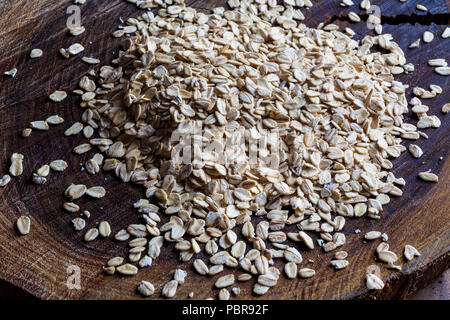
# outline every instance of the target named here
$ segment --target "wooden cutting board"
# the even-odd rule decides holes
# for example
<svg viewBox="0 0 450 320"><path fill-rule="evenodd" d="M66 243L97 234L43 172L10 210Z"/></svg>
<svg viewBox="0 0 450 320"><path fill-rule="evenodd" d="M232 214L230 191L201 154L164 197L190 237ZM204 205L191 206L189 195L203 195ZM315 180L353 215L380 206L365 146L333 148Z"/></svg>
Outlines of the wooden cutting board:
<svg viewBox="0 0 450 320"><path fill-rule="evenodd" d="M28 0L9 0L0 2L0 73L15 67L19 70L15 78L0 76L0 175L7 173L10 155L15 151L25 155L25 173L0 190L0 278L9 284L0 286L0 292L4 292L11 284L36 297L44 299L139 299L135 286L143 279L151 281L159 290L171 277L170 271L178 265L174 248L165 248L153 266L142 271L135 277L106 276L100 269L109 258L126 253L126 244L99 239L89 243L82 242L82 233L73 232L71 221L75 216L62 211L62 193L71 182L105 186L109 196L97 201L83 199L79 204L92 213L87 226L92 227L102 220L108 220L115 232L138 219L131 204L143 196L143 189L120 182L107 172L92 177L81 171L81 166L93 153L76 156L70 151L84 140L79 136L67 138L62 134L72 122L79 120L82 111L78 106L78 97L71 95L62 103L53 103L46 97L55 90L73 91L80 78L91 68L76 57L65 59L58 54L58 49L79 41L84 45L86 55L97 57L103 62L98 66L108 63L118 55L119 40L109 36L120 23L119 18L136 17L143 12L122 0L102 1L92 0L81 6L81 20L87 31L79 37L69 36L65 27L68 16L65 11L72 1ZM408 94L415 85L425 88L432 83L440 85L445 90L439 97L422 102L430 107L430 114L437 115L443 123L438 130L424 130L430 137L416 142L424 151L424 155L417 161L406 152L394 162L394 174L407 180L403 197L391 201L378 221L367 219L349 220L344 230L349 241L343 249L349 252L349 268L335 272L330 265L333 253L323 254L317 250L310 252L299 246L305 260L314 259L313 263L302 263L317 270L316 276L307 280L287 280L283 275L278 284L262 297L268 299L321 299L406 298L449 267L450 224L449 197L450 168L448 135L450 126L448 117L440 112L441 105L450 101L448 78L436 74L425 62L431 58L444 58L450 61L450 40L439 37L449 22L449 9L446 0L421 1L428 9L427 13L416 10L413 1L371 1L381 8L385 32L390 33L405 51L407 59L415 65L415 72L397 78L410 86ZM364 282L365 268L374 262L374 251L379 241L364 243L361 236L372 229L388 233L391 249L401 256L406 243L415 246L423 255L409 263L402 258L402 271L381 270L386 286L383 291L367 292ZM363 13L357 5L345 9L331 1L315 1L312 9L304 10L307 26L315 26L320 22L335 23L342 27L351 26L359 38L369 32L364 22L353 24L345 17L349 11ZM189 271L188 281L178 289L177 298L185 298L193 290L199 299L218 296L212 288L216 277L204 278L193 273L191 263L180 266ZM29 182L32 172L42 165L57 159L65 159L70 167L63 173L51 173L48 184L40 187ZM34 132L25 140L20 133L31 121L44 119L53 114L60 114L67 122L46 132ZM69 265L78 265L81 272L81 290L69 290L66 285ZM13 225L20 215L29 215L32 221L31 233L20 238ZM426 29L435 34L435 40L416 49L407 49L408 45L421 36ZM187 3L206 12L213 7L224 5L225 1L205 1L187 1ZM426 183L417 179L417 173L429 169L440 176L437 184ZM243 292L238 298L262 299L251 294L252 282L239 284ZM40 59L29 59L31 48L41 48L45 53ZM361 234L355 234L354 229L361 229ZM408 122L417 123L413 116Z"/></svg>

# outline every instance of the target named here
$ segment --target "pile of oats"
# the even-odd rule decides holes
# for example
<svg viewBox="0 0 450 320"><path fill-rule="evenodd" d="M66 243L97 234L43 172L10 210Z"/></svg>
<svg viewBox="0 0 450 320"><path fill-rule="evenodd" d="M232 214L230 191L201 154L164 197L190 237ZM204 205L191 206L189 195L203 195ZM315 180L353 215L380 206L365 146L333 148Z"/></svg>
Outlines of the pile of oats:
<svg viewBox="0 0 450 320"><path fill-rule="evenodd" d="M112 35L123 38L123 49L111 65L102 66L97 74L92 70L80 80L76 94L81 95L82 119L65 130L66 137L82 133L88 141L74 148L75 153L82 154L95 148L100 151L85 164L86 171L93 176L101 171L112 171L124 182L131 182L144 187L146 199L141 199L133 205L141 214L142 222L130 225L113 235L116 240L129 242L128 262L122 256L111 259L104 268L107 274L133 275L157 259L165 243L174 242L181 262L193 260L193 268L199 275L219 275L227 267L238 268L237 281L257 280L252 291L260 296L276 285L281 273L274 265L275 258L286 262L283 269L288 278L311 278L316 271L302 266L302 253L286 241L302 242L312 251L317 244L325 253L337 250L330 265L339 271L349 265L346 251L338 251L347 242L343 230L347 218L365 216L378 220L390 198L401 196L405 181L388 171L394 167L391 161L407 149L401 143L403 139L418 140L423 134L417 128L440 127L439 119L426 113L429 109L417 98L412 104L420 119L417 126L403 122L403 115L409 111L404 92L408 86L394 79L394 75L413 71L402 50L389 34L383 34L379 18L372 21L377 27L377 36L367 36L360 41L352 40L353 31L340 32L335 24L312 29L301 23L304 8L313 6L309 0L278 2L274 0L244 1L228 0L231 10L216 7L210 15L185 6L183 0L126 0L143 9L160 8L156 15L150 11L137 18L131 18ZM104 188L72 184L66 189L64 210L77 213L81 208L74 202L85 194L96 199L108 194ZM178 285L184 282L187 272L177 269L173 280L163 285L162 294L167 297L175 296ZM86 242L111 235L111 225L103 220L98 227L89 229L83 237ZM214 287L220 289L219 299L230 299L229 287L235 284L235 274L218 277ZM36 172L36 183L45 183L49 170L62 171L68 166L63 160L56 160ZM377 258L393 267L397 257L383 241L377 250ZM384 287L379 270L370 266L367 272L368 289L380 289ZM43 130L64 120L55 117L29 124L32 129ZM22 157L16 154L11 159L10 173L14 176L22 174ZM67 58L85 50L81 44L76 43L59 52ZM144 296L153 295L155 287L144 280L137 289ZM417 96L440 94L440 87L432 86L430 91L415 87ZM365 234L365 240L387 239L387 235L374 231ZM55 91L49 98L58 103L68 97L65 91ZM87 221L79 217L72 220L75 230L84 230ZM417 145L410 145L409 152L418 159L424 153ZM429 171L419 174L423 180L436 182L438 178ZM404 255L411 260L419 251L407 247ZM195 257L201 251L211 256L207 262ZM357 23L362 19L354 13L349 13L349 19ZM82 57L86 63L99 63L98 58ZM429 61L439 68L447 68L447 63ZM433 34L423 34L423 42L431 42ZM285 228L295 224L296 232L288 232ZM6 185L11 177L4 176L0 184ZM362 1L361 8L370 7L370 1ZM20 222L22 232L29 223ZM341 5L350 6L352 1L342 1ZM230 290L238 296L239 286ZM254 217L264 217L256 224Z"/></svg>

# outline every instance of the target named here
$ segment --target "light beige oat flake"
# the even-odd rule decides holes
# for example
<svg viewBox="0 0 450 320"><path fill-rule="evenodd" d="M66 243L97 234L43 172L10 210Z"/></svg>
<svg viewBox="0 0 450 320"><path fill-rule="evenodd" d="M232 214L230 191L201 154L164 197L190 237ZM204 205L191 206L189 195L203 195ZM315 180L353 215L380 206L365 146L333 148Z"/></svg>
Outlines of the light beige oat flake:
<svg viewBox="0 0 450 320"><path fill-rule="evenodd" d="M257 295L263 295L271 288L266 286L256 283L253 288L253 293L255 293Z"/></svg>
<svg viewBox="0 0 450 320"><path fill-rule="evenodd" d="M96 58L88 57L84 56L86 57L83 57L80 59L86 63L91 64L96 64L100 63L100 60Z"/></svg>
<svg viewBox="0 0 450 320"><path fill-rule="evenodd" d="M379 239L381 237L382 233L378 231L369 231L371 232L367 232L364 237L367 240L372 240Z"/></svg>
<svg viewBox="0 0 450 320"><path fill-rule="evenodd" d="M33 173L32 178L33 183L40 185L42 185L46 183L47 181L48 180L44 177L42 177L35 173Z"/></svg>
<svg viewBox="0 0 450 320"><path fill-rule="evenodd" d="M6 71L3 73L4 75L11 76L13 78L15 77L18 71L17 68L13 68L13 69Z"/></svg>
<svg viewBox="0 0 450 320"><path fill-rule="evenodd" d="M99 230L99 234L103 237L109 237L109 236L111 233L111 228L110 224L106 221L101 221L103 222L100 222L98 229Z"/></svg>
<svg viewBox="0 0 450 320"><path fill-rule="evenodd" d="M30 123L30 127L33 129L40 130L44 131L49 129L49 126L46 121L34 121Z"/></svg>
<svg viewBox="0 0 450 320"><path fill-rule="evenodd" d="M420 158L423 154L423 153L422 149L418 146L414 144L410 144L408 147L408 149L412 156L416 158Z"/></svg>
<svg viewBox="0 0 450 320"><path fill-rule="evenodd" d="M369 0L362 0L360 4L360 8L365 10L369 10L371 6L371 4Z"/></svg>
<svg viewBox="0 0 450 320"><path fill-rule="evenodd" d="M73 213L78 212L80 209L80 207L76 204L72 202L66 202L63 204L63 208L67 211Z"/></svg>
<svg viewBox="0 0 450 320"><path fill-rule="evenodd" d="M433 33L432 33L429 31L425 31L422 37L422 39L425 43L429 43L433 41L434 37Z"/></svg>
<svg viewBox="0 0 450 320"><path fill-rule="evenodd" d="M127 263L127 264L122 265L116 268L116 269L120 274L125 275L129 275L129 276L137 274L138 270L139 269L135 266L131 264Z"/></svg>
<svg viewBox="0 0 450 320"><path fill-rule="evenodd" d="M382 251L387 251L389 250L389 246L386 242L382 242L377 246L376 251L378 253Z"/></svg>
<svg viewBox="0 0 450 320"><path fill-rule="evenodd" d="M99 186L94 186L96 187L91 187L86 190L86 195L87 195L93 198L101 198L105 196L106 195L106 191L103 187Z"/></svg>
<svg viewBox="0 0 450 320"><path fill-rule="evenodd" d="M248 281L252 279L252 275L245 273L241 274L240 274L237 279L238 281L243 282Z"/></svg>
<svg viewBox="0 0 450 320"><path fill-rule="evenodd" d="M139 294L140 293L142 296L147 297L153 295L155 291L154 285L152 283L142 280L138 287Z"/></svg>
<svg viewBox="0 0 450 320"><path fill-rule="evenodd" d="M297 265L293 262L289 262L285 264L284 269L285 272L288 278L293 279L297 276Z"/></svg>
<svg viewBox="0 0 450 320"><path fill-rule="evenodd" d="M241 291L240 287L233 287L231 290L234 295L236 296L240 295Z"/></svg>
<svg viewBox="0 0 450 320"><path fill-rule="evenodd" d="M99 230L96 228L91 228L85 234L84 239L87 243L88 242L95 240L98 236L99 234Z"/></svg>
<svg viewBox="0 0 450 320"><path fill-rule="evenodd" d="M421 39L420 38L418 39L409 45L409 47L410 49L415 48L419 48Z"/></svg>
<svg viewBox="0 0 450 320"><path fill-rule="evenodd" d="M79 145L74 148L73 151L75 153L80 155L85 153L91 150L92 148L92 146L90 144L86 143Z"/></svg>
<svg viewBox="0 0 450 320"><path fill-rule="evenodd" d="M102 267L104 272L109 275L114 275L116 270L116 269L117 268L108 266L104 266Z"/></svg>
<svg viewBox="0 0 450 320"><path fill-rule="evenodd" d="M232 274L228 274L217 279L215 283L215 287L221 289L219 288L224 288L232 285L235 281L234 275Z"/></svg>
<svg viewBox="0 0 450 320"><path fill-rule="evenodd" d="M377 276L377 277L381 277L381 272L380 268L376 265L371 265L366 268L366 274L373 274Z"/></svg>
<svg viewBox="0 0 450 320"><path fill-rule="evenodd" d="M66 168L67 170L68 164L63 160L55 160L50 163L50 168L54 171L59 172L63 172Z"/></svg>
<svg viewBox="0 0 450 320"><path fill-rule="evenodd" d="M440 67L446 67L448 65L445 59L444 59L438 58L440 59L430 59L428 60L428 64L429 66Z"/></svg>
<svg viewBox="0 0 450 320"><path fill-rule="evenodd" d="M335 270L338 270L343 269L347 267L349 263L347 260L332 260L331 263Z"/></svg>
<svg viewBox="0 0 450 320"><path fill-rule="evenodd" d="M66 189L64 193L67 198L74 200L81 198L86 192L87 188L86 186L81 184L77 185L72 184Z"/></svg>
<svg viewBox="0 0 450 320"><path fill-rule="evenodd" d="M79 122L76 122L65 131L65 135L68 136L75 135L79 133L83 130L83 124Z"/></svg>
<svg viewBox="0 0 450 320"><path fill-rule="evenodd" d="M353 22L360 22L361 20L361 19L356 13L352 12L351 11L348 15L348 18Z"/></svg>
<svg viewBox="0 0 450 320"><path fill-rule="evenodd" d="M18 230L21 235L25 235L29 233L30 231L31 221L29 217L25 216L20 216L16 222L16 225Z"/></svg>
<svg viewBox="0 0 450 320"><path fill-rule="evenodd" d="M73 225L75 230L78 231L83 230L85 228L86 224L85 220L79 217L72 219L72 223Z"/></svg>
<svg viewBox="0 0 450 320"><path fill-rule="evenodd" d="M299 236L303 241L309 249L314 249L314 243L311 237L303 231L300 231L299 234Z"/></svg>
<svg viewBox="0 0 450 320"><path fill-rule="evenodd" d="M229 300L230 298L230 294L228 290L226 288L222 288L219 292L218 298L220 299L218 300Z"/></svg>
<svg viewBox="0 0 450 320"><path fill-rule="evenodd" d="M341 0L343 1L339 4L344 7L346 6L350 6L354 5L354 4L352 0Z"/></svg>
<svg viewBox="0 0 450 320"><path fill-rule="evenodd" d="M177 290L178 284L179 283L175 280L171 280L164 285L162 289L162 295L167 298L171 298L175 296Z"/></svg>
<svg viewBox="0 0 450 320"><path fill-rule="evenodd" d="M93 175L97 174L99 172L100 168L100 166L92 159L90 159L86 162L85 167L86 171L90 174Z"/></svg>
<svg viewBox="0 0 450 320"><path fill-rule="evenodd" d="M61 48L60 47L59 52L63 57L67 59L68 57L69 59L70 55L65 48Z"/></svg>
<svg viewBox="0 0 450 320"><path fill-rule="evenodd" d="M46 120L47 123L52 125L56 125L64 123L64 119L58 115L55 115L48 117Z"/></svg>
<svg viewBox="0 0 450 320"><path fill-rule="evenodd" d="M369 290L380 290L384 288L384 282L377 276L374 274L370 273L366 275L366 285Z"/></svg>
<svg viewBox="0 0 450 320"><path fill-rule="evenodd" d="M339 251L335 253L335 259L339 260L343 260L347 258L348 254L346 251Z"/></svg>
<svg viewBox="0 0 450 320"><path fill-rule="evenodd" d="M435 68L435 72L439 74L440 75L446 76L450 75L450 67L446 67L448 66L444 67L439 67Z"/></svg>
<svg viewBox="0 0 450 320"><path fill-rule="evenodd" d="M424 5L418 4L417 3L416 7L418 10L426 12L427 10L427 9Z"/></svg>
<svg viewBox="0 0 450 320"><path fill-rule="evenodd" d="M316 272L315 271L315 270L308 268L301 268L298 273L301 278L310 278L314 276Z"/></svg>
<svg viewBox="0 0 450 320"><path fill-rule="evenodd" d="M48 165L44 165L37 170L37 174L42 177L47 177L49 174L50 170L50 166Z"/></svg>
<svg viewBox="0 0 450 320"><path fill-rule="evenodd" d="M441 36L441 37L445 39L449 37L450 37L450 27L446 27Z"/></svg>
<svg viewBox="0 0 450 320"><path fill-rule="evenodd" d="M417 124L417 128L421 129L432 128L437 128L441 126L441 122L439 118L437 116L431 115L433 116L422 116L419 120Z"/></svg>
<svg viewBox="0 0 450 320"><path fill-rule="evenodd" d="M382 251L378 252L378 258L382 261L386 263L391 264L395 263L398 259L397 255L394 252L386 250L387 251Z"/></svg>
<svg viewBox="0 0 450 320"><path fill-rule="evenodd" d="M186 275L187 277L187 272L185 270L177 269L176 269L174 273L174 280L178 282L179 284L183 284L185 281Z"/></svg>
<svg viewBox="0 0 450 320"><path fill-rule="evenodd" d="M376 26L375 24L374 30L376 34L381 35L383 32L383 26L381 24L377 24ZM391 69L394 70L394 69L395 68Z"/></svg>
<svg viewBox="0 0 450 320"><path fill-rule="evenodd" d="M115 257L108 260L107 265L110 266L115 266L113 267L119 266L124 263L124 258L122 257Z"/></svg>
<svg viewBox="0 0 450 320"><path fill-rule="evenodd" d="M24 137L25 138L30 136L32 132L32 129L30 128L27 128L23 129L22 133L22 137Z"/></svg>
<svg viewBox="0 0 450 320"><path fill-rule="evenodd" d="M60 102L64 100L67 96L67 93L64 91L57 91L59 90L55 91L48 97L53 101L56 102Z"/></svg>
<svg viewBox="0 0 450 320"><path fill-rule="evenodd" d="M90 126L87 126L83 128L83 133L84 137L89 139L90 138L92 137L94 133L94 129Z"/></svg>
<svg viewBox="0 0 450 320"><path fill-rule="evenodd" d="M15 153L11 156L10 161L11 159L11 164L9 170L9 171L11 175L16 177L21 175L23 172L23 161L24 157L23 155L18 153Z"/></svg>
<svg viewBox="0 0 450 320"><path fill-rule="evenodd" d="M79 27L73 27L69 28L69 33L74 36L76 36L80 35L86 31L85 27L81 26L77 26Z"/></svg>
<svg viewBox="0 0 450 320"><path fill-rule="evenodd" d="M0 179L0 187L5 187L11 180L11 179L10 175L7 174L5 175L1 178Z"/></svg>
<svg viewBox="0 0 450 320"><path fill-rule="evenodd" d="M209 275L216 275L222 272L224 268L223 265L214 265L209 268L208 276ZM230 265L231 268L234 265Z"/></svg>
<svg viewBox="0 0 450 320"><path fill-rule="evenodd" d="M85 50L84 49L84 48L81 44L77 43L73 43L67 50L67 52L72 55L75 55L80 53Z"/></svg>

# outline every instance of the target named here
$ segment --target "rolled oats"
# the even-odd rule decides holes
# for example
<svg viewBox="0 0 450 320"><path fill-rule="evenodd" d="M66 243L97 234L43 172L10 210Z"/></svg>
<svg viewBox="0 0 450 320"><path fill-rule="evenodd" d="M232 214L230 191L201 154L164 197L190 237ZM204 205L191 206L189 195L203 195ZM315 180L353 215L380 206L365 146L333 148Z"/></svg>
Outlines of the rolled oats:
<svg viewBox="0 0 450 320"><path fill-rule="evenodd" d="M10 175L7 174L5 175L1 178L0 179L0 187L5 187L11 180L11 179Z"/></svg>
<svg viewBox="0 0 450 320"><path fill-rule="evenodd" d="M142 280L138 287L138 290L139 292L142 296L147 297L153 295L155 291L155 289L152 283Z"/></svg>
<svg viewBox="0 0 450 320"><path fill-rule="evenodd" d="M369 290L382 290L384 287L384 282L376 275L372 273L368 273L366 276L366 285Z"/></svg>
<svg viewBox="0 0 450 320"><path fill-rule="evenodd" d="M67 97L67 93L64 91L55 91L48 97L52 100L56 102L60 102L64 100Z"/></svg>
<svg viewBox="0 0 450 320"><path fill-rule="evenodd" d="M437 175L430 172L431 171L427 171L425 172L421 172L418 174L419 178L420 178L425 181L430 182L438 182L439 179Z"/></svg>
<svg viewBox="0 0 450 320"><path fill-rule="evenodd" d="M31 221L29 217L26 216L22 216L17 219L16 224L17 228L21 235L25 235L29 233L30 231Z"/></svg>
<svg viewBox="0 0 450 320"><path fill-rule="evenodd" d="M308 268L301 268L298 273L301 278L310 278L314 276L315 274L315 270Z"/></svg>
<svg viewBox="0 0 450 320"><path fill-rule="evenodd" d="M404 249L404 255L407 260L410 261L416 256L420 256L420 254L418 250L414 247L410 245L406 245Z"/></svg>
<svg viewBox="0 0 450 320"><path fill-rule="evenodd" d="M88 242L95 240L98 236L99 234L99 230L96 228L91 228L85 234L84 239L87 243Z"/></svg>

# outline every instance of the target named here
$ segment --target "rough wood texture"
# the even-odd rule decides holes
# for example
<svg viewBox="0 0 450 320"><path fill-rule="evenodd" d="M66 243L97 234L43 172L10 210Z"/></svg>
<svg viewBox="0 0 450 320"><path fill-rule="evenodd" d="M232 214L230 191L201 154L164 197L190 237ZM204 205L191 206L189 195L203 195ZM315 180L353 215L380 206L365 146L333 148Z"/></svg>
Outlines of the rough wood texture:
<svg viewBox="0 0 450 320"><path fill-rule="evenodd" d="M168 272L178 265L173 248L166 248L153 266L130 278L104 275L100 267L111 257L126 252L125 244L106 240L97 240L88 244L81 241L83 234L74 232L70 223L74 216L62 211L62 192L71 182L81 182L90 185L104 185L108 190L108 196L99 201L81 200L82 208L90 210L93 216L87 221L90 228L103 219L110 221L114 232L137 219L131 204L144 195L140 188L121 183L109 174L102 174L92 177L80 170L80 164L92 155L75 156L70 150L82 141L81 137L63 138L63 132L74 121L78 120L82 111L78 106L77 97L71 95L61 104L52 103L46 97L56 89L72 90L89 67L78 58L64 59L58 54L58 49L79 41L86 46L86 55L99 57L103 64L109 63L117 54L119 41L109 36L119 23L119 15L124 18L138 16L139 12L134 6L121 0L102 1L92 0L82 6L82 23L88 31L79 37L70 37L65 27L67 16L64 11L72 1L28 0L0 2L0 73L15 67L19 70L16 78L0 77L0 173L7 173L9 156L15 151L25 154L25 171L23 176L16 178L5 188L0 188L0 278L39 298L48 299L122 299L137 298L136 285L143 279L153 281L158 291L171 276ZM385 32L392 33L416 68L413 74L399 76L400 80L410 85L410 90L415 86L427 87L431 83L441 85L445 91L437 98L424 102L443 122L439 130L425 130L430 138L417 141L425 152L420 160L415 160L406 152L395 161L394 174L407 180L403 197L392 201L379 221L364 219L349 221L345 228L350 265L346 270L336 272L328 265L334 254L323 254L317 250L309 253L300 246L306 262L310 257L315 263L302 263L317 269L317 276L308 280L286 280L283 275L277 286L262 298L271 299L312 299L405 298L428 283L435 277L449 267L450 223L450 212L448 208L450 168L448 139L449 119L440 112L441 106L449 101L448 78L437 75L425 62L430 58L449 58L449 39L443 40L440 35L449 21L447 1L420 1L429 8L428 14L414 10L415 2L401 3L397 0L383 1L373 1L381 7ZM421 257L409 263L402 261L403 271L395 272L382 267L382 274L387 284L385 290L377 292L367 292L364 283L365 268L374 262L374 251L378 242L363 243L362 235L369 230L379 230L388 233L391 248L400 255L406 243L415 246L422 253ZM361 12L358 6L343 8L337 5L339 1L315 1L315 7L305 13L307 26L314 26L323 21L355 28L358 38L369 32L364 23L352 24L345 17L349 11ZM198 298L216 297L217 293L211 289L216 277L207 280L189 271L187 282L179 288L177 298L185 298L193 290ZM48 184L40 187L30 183L31 173L40 166L56 159L65 159L71 166L63 173L51 173ZM33 132L30 138L24 140L19 133L31 120L41 120L52 114L62 115L67 122L46 132ZM81 268L81 290L67 290L67 266L74 264ZM14 227L15 219L24 214L32 218L31 234L19 238ZM426 30L432 31L436 36L433 42L412 50L406 48ZM417 173L429 169L440 175L439 184L424 183L417 178ZM193 6L207 10L226 1L186 1ZM240 284L242 291L240 298L257 298L251 295L251 282ZM41 48L45 53L41 59L28 58L31 48ZM192 271L189 263L181 267ZM362 231L358 236L353 231L358 228ZM409 118L409 122L415 123L417 119Z"/></svg>

